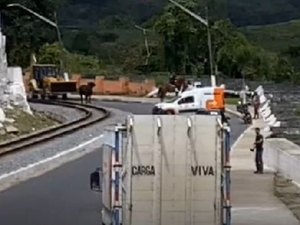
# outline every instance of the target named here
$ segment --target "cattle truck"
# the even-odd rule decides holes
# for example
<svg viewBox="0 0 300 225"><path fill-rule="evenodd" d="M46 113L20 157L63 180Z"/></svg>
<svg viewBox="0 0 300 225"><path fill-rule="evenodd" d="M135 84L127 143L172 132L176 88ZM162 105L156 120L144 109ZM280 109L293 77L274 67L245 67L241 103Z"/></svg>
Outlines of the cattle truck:
<svg viewBox="0 0 300 225"><path fill-rule="evenodd" d="M127 118L126 123L107 130L104 135L104 143L102 147L102 164L96 171L91 174L91 189L101 194L102 208L102 224L107 225L193 225L199 224L204 225L230 225L230 159L229 154L230 126L222 123L219 115L176 115L172 116L164 115L134 115Z"/></svg>

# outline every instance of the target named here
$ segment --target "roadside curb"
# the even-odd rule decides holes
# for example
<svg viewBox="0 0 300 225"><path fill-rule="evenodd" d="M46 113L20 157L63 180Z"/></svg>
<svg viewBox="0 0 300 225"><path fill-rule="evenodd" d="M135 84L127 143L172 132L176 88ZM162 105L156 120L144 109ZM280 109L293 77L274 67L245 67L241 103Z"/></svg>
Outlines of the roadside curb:
<svg viewBox="0 0 300 225"><path fill-rule="evenodd" d="M92 100L96 100L113 102L117 102L134 103L151 103L155 104L160 102L158 98L148 98L140 97L142 98L136 97L118 96L110 96L98 95L94 95L92 98ZM80 100L80 97L74 95L70 95L70 99L76 99Z"/></svg>
<svg viewBox="0 0 300 225"><path fill-rule="evenodd" d="M137 100L124 97L108 98L102 97L98 96L100 97L96 97L95 99L100 100L106 102L115 102L132 103L153 103L151 104L159 103L159 100L155 101L154 98L144 99ZM235 110L229 109L231 108L226 107L226 112L228 112L228 113L238 117L241 118L242 118L242 114L238 112Z"/></svg>
<svg viewBox="0 0 300 225"><path fill-rule="evenodd" d="M137 100L121 99L108 99L102 98L104 99L98 98L96 99L99 100L106 102L117 102L132 103L147 103L151 104L149 103L155 104L160 102L158 101L152 101L148 100L150 101L144 100Z"/></svg>

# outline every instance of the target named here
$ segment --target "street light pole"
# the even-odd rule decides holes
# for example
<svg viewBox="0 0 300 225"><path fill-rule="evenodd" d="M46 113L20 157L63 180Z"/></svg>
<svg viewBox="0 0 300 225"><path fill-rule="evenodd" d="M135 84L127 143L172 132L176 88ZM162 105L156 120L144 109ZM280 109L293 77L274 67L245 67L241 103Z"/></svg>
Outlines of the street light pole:
<svg viewBox="0 0 300 225"><path fill-rule="evenodd" d="M216 86L216 78L214 74L213 67L213 62L212 47L211 36L210 27L208 21L208 11L206 7L207 19L207 20L194 13L177 2L173 0L169 0L172 4L179 8L183 11L191 16L207 27L207 32L208 40L207 38L209 52L210 70L211 82L211 86L214 87Z"/></svg>
<svg viewBox="0 0 300 225"><path fill-rule="evenodd" d="M57 37L59 42L62 47L63 45L63 44L60 31L58 26L57 23L56 21L56 23L43 16L36 12L18 3L11 3L13 4L8 4L7 7L17 7L22 9L35 16L41 20L45 22L55 28L57 33ZM56 17L56 12L55 14L55 19Z"/></svg>
<svg viewBox="0 0 300 225"><path fill-rule="evenodd" d="M55 12L55 18L56 22L54 22L34 11L26 7L25 6L18 3L12 3L7 5L8 8L13 7L21 8L21 9L26 11L31 14L43 21L50 25L56 29L57 37L59 43L62 49L63 51L64 49L64 45L61 37L61 33L59 27L57 23L57 17ZM61 59L60 61L61 67L63 67L63 63Z"/></svg>
<svg viewBox="0 0 300 225"><path fill-rule="evenodd" d="M147 53L147 55L145 65L148 65L149 63L149 59L151 55L151 53L149 49L148 39L147 36L146 29L143 28L137 25L135 25L135 27L143 32L145 40L145 46Z"/></svg>
<svg viewBox="0 0 300 225"><path fill-rule="evenodd" d="M207 26L208 43L209 53L210 69L211 80L211 84L214 88L216 85L216 77L214 73L213 64L214 64L213 59L212 48L211 37L210 26L208 20L209 22L208 17L208 8L206 7Z"/></svg>
<svg viewBox="0 0 300 225"><path fill-rule="evenodd" d="M58 24L57 15L56 11L54 14L56 27L57 37L60 44L62 48L63 50L64 48L64 46L60 30Z"/></svg>

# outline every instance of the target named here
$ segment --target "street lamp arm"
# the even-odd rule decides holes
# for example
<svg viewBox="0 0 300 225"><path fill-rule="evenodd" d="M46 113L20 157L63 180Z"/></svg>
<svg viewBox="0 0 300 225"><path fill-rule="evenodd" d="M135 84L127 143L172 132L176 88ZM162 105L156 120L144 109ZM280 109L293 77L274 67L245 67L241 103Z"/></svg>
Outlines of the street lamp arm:
<svg viewBox="0 0 300 225"><path fill-rule="evenodd" d="M33 15L50 25L56 29L57 36L59 43L63 50L64 52L65 50L61 36L61 35L58 24L57 23L57 17L55 12L55 18L56 22L54 22L41 15L26 7L25 6L18 3L11 3L13 4L8 4L7 7L16 7L20 8ZM60 60L61 66L62 69L64 66L63 60Z"/></svg>
<svg viewBox="0 0 300 225"><path fill-rule="evenodd" d="M145 29L137 25L135 25L136 28L140 30L144 31Z"/></svg>
<svg viewBox="0 0 300 225"><path fill-rule="evenodd" d="M208 27L208 21L198 15L194 13L188 9L184 7L180 4L173 0L169 0L170 2L179 8L187 13L194 18L199 21L203 24Z"/></svg>
<svg viewBox="0 0 300 225"><path fill-rule="evenodd" d="M15 3L7 5L7 7L18 7L30 13L31 14L32 14L45 22L54 27L57 28L57 24L54 22L35 12L28 8L18 3Z"/></svg>

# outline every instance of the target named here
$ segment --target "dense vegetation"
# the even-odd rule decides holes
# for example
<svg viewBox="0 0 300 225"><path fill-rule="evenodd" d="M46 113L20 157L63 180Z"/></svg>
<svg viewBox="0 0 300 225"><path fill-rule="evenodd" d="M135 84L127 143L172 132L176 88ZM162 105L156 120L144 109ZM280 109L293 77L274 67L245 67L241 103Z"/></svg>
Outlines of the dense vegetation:
<svg viewBox="0 0 300 225"><path fill-rule="evenodd" d="M300 20L291 21L286 23L282 23L265 26L246 27L241 29L241 30L247 37L250 40L255 44L263 46L266 49L270 51L276 52L289 58L290 60L297 69L300 70Z"/></svg>
<svg viewBox="0 0 300 225"><path fill-rule="evenodd" d="M229 16L235 25L241 26L254 25L261 25L270 24L289 21L290 20L300 18L300 0L228 0Z"/></svg>
<svg viewBox="0 0 300 225"><path fill-rule="evenodd" d="M114 15L126 16L130 15L138 23L144 22L151 18L152 16L161 12L162 7L166 5L167 0L103 0L65 0L65 4L61 11L61 19L64 24L72 25L76 25L80 24L84 26L91 25L97 25L98 21L109 16ZM199 3L204 5L209 4L212 14L221 17L229 17L235 25L243 26L248 25L269 24L287 21L296 18L300 18L300 0L208 0L202 1L200 0Z"/></svg>
<svg viewBox="0 0 300 225"><path fill-rule="evenodd" d="M107 75L160 73L173 72L183 74L209 74L207 39L207 32L205 27L166 1L158 0L145 1L135 0L103 0L15 0L51 19L56 20L53 12L58 11L58 19L63 35L64 51L60 45L52 43L57 42L57 35L55 29L17 8L4 8L12 0L1 0L0 5L4 10L5 31L9 40L8 44L9 62L15 65L29 66L30 54L37 53L39 62L51 62L58 63L59 58L63 59L66 67L73 72L80 72L86 75L103 74ZM227 76L238 77L244 76L255 79L270 79L274 80L297 79L297 74L287 59L292 55L288 54L276 54L265 50L257 46L257 42L249 43L245 37L226 19L229 14L233 22L238 25L266 23L271 21L262 21L267 6L273 6L274 2L270 0L265 0L263 4L252 0L254 7L248 5L249 1L239 0L232 0L227 4L227 0L176 0L187 7L205 16L204 6L208 4L210 17L212 25L213 53L218 70ZM149 41L151 56L146 66L147 52L144 45L144 37L142 31L135 28L135 23L147 28L147 37ZM279 17L283 20L291 18L278 16L275 5L269 11L275 22ZM293 5L293 9L300 8L298 3L291 0L284 0L287 5ZM248 21L242 18L256 11L257 19L250 17ZM281 12L289 12L289 17L293 14L283 7ZM261 13L256 10L259 3L260 5ZM239 9L234 12L234 7ZM292 16L297 16L295 12Z"/></svg>

